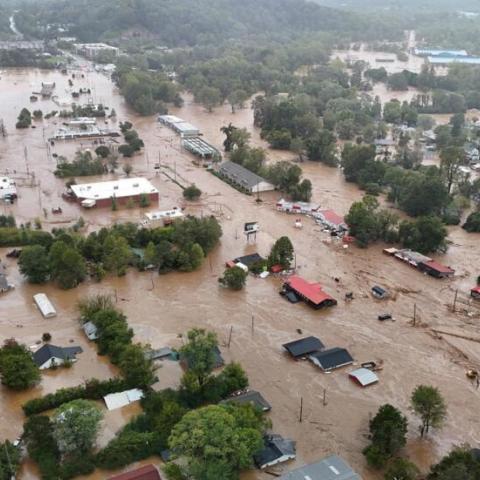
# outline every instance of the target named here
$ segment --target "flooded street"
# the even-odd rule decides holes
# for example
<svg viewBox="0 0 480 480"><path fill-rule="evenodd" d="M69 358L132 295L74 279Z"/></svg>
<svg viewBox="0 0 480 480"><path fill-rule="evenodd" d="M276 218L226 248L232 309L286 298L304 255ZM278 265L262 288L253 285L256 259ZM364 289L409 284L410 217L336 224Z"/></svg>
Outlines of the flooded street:
<svg viewBox="0 0 480 480"><path fill-rule="evenodd" d="M368 420L386 401L402 409L410 421L408 454L425 469L455 444L480 442L476 412L480 404L480 393L466 378L465 369L472 366L480 369L480 343L433 332L449 330L472 337L480 334L475 318L449 312L456 289L468 293L480 271L479 235L469 235L457 227L451 228L452 247L440 261L456 269L455 279L440 282L382 254L382 244L363 250L343 247L307 218L303 230L294 229L294 217L274 211L278 193L262 194L262 203L231 188L203 168L192 165L193 157L181 150L179 137L152 117L140 118L130 112L108 78L98 73L85 71L85 79L74 82L76 88L89 85L95 99L116 110L119 121L130 120L146 145L145 153L132 158L134 173L149 178L160 191L159 205L151 205L150 211L184 205L181 189L153 167L157 159L175 171L181 184L195 183L204 193L200 202L187 204L187 212L200 215L214 214L220 220L224 233L220 243L199 271L161 276L131 271L123 278L107 277L101 284L86 282L76 289L64 292L52 285L34 286L24 283L14 260L6 259L8 276L17 289L1 296L0 341L12 337L33 346L45 331L52 334L52 343L81 345L84 351L73 368L44 374L40 388L22 394L12 394L0 386L2 437L12 439L21 432L23 419L20 406L25 400L56 389L77 384L90 377L107 378L115 374L114 368L102 361L79 329L75 306L78 299L92 293L117 293L119 307L126 313L137 340L157 347L182 345L178 335L197 325L217 332L225 359L240 362L249 375L251 387L260 391L272 405L271 417L275 432L297 440L297 460L287 469L335 453L345 458L367 480L380 478L366 468L361 451L367 445ZM45 139L54 131L59 119L37 122L37 129L15 130L15 121L22 107L47 111L59 108L49 99L29 105L31 90L42 81L56 81L56 91L63 95L69 78L59 73L34 70L7 70L0 75L0 117L4 120L9 136L0 139L0 172L9 172L19 183L19 200L14 206L2 205L3 213L14 213L18 223L40 217L45 229L73 223L82 214L90 231L115 221L140 220L144 210L106 209L83 210L62 200L64 181L54 178L55 160L47 154ZM266 256L275 240L287 234L296 248L298 272L308 280L320 282L338 301L338 307L317 312L302 304L290 305L278 295L281 279L249 277L244 291L234 292L219 288L217 280L227 260L254 251ZM324 375L309 362L293 362L282 350L281 344L299 337L298 328L306 335L317 335L327 347L347 347L357 364L368 361L384 361L379 383L363 391L348 379L348 368ZM253 144L266 146L253 126L253 113L248 107L232 114L227 104L209 115L186 95L185 107L169 111L198 126L207 141L220 148L224 138L219 129L230 122L251 131ZM346 183L340 170L309 162L301 164L305 174L313 183L313 201L344 215L352 202L363 196L355 185ZM426 441L418 441L418 422L409 409L410 392L420 383L438 385L448 404L449 414L445 427ZM107 413L99 443L104 444L137 410ZM33 293L46 292L57 310L58 317L45 321L32 303ZM181 372L168 365L158 370L161 387L177 384ZM248 244L241 231L246 221L259 221L261 231L255 244ZM369 289L379 283L393 294L386 302L372 299ZM80 142L57 144L51 152L72 155ZM272 477L254 470L243 475L241 480L262 480ZM289 152L268 151L270 161L293 158ZM39 478L31 465L25 467L21 479ZM377 314L391 312L396 322L377 322ZM63 215L51 216L50 208L61 204ZM301 397L304 405L304 422L297 421ZM346 292L354 292L355 299L348 304L343 300ZM411 326L414 303L417 307L417 326ZM230 327L234 327L230 348L225 347ZM107 475L98 472L87 478L99 480ZM2 260L7 249L0 250ZM321 404L326 391L326 405Z"/></svg>

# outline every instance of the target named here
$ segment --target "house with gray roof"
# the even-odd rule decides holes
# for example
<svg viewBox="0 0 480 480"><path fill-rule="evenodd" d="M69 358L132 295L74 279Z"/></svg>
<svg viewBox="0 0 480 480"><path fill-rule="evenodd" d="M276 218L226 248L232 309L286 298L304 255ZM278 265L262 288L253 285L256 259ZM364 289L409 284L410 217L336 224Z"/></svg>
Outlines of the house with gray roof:
<svg viewBox="0 0 480 480"><path fill-rule="evenodd" d="M275 434L271 434L264 437L264 448L259 453L254 456L255 464L261 469L265 469L296 458L296 443L292 440L283 438L281 435Z"/></svg>
<svg viewBox="0 0 480 480"><path fill-rule="evenodd" d="M279 477L279 480L362 480L361 478L343 459L336 455L333 455L315 463L309 464L291 471Z"/></svg>
<svg viewBox="0 0 480 480"><path fill-rule="evenodd" d="M220 402L221 404L228 403L233 403L242 405L245 404L250 404L264 412L271 411L271 406L267 400L257 391L253 390L249 390L247 391L241 391L233 393L232 396Z"/></svg>
<svg viewBox="0 0 480 480"><path fill-rule="evenodd" d="M33 360L40 370L61 366L63 364L68 361L75 362L77 354L83 352L82 348L77 346L71 347L60 347L49 344L44 344L42 347L33 353Z"/></svg>
<svg viewBox="0 0 480 480"><path fill-rule="evenodd" d="M268 182L263 178L240 165L230 161L228 161L221 164L218 170L219 176L235 186L247 191L250 193L256 193L275 190L275 186Z"/></svg>

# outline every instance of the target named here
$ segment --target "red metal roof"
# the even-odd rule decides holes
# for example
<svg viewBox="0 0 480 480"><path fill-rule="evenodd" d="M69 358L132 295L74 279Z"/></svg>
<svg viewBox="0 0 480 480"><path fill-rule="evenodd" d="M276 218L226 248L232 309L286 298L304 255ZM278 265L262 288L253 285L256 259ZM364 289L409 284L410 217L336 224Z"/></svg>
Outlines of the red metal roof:
<svg viewBox="0 0 480 480"><path fill-rule="evenodd" d="M471 291L472 293L476 293L480 295L480 284L479 286L472 288Z"/></svg>
<svg viewBox="0 0 480 480"><path fill-rule="evenodd" d="M327 221L332 224L339 226L343 224L345 224L344 218L332 210L322 210L320 213L322 214L326 221Z"/></svg>
<svg viewBox="0 0 480 480"><path fill-rule="evenodd" d="M323 291L321 285L317 283L309 283L302 278L297 276L291 276L286 282L291 288L306 298L311 302L316 305L320 305L327 300L334 300L332 297Z"/></svg>
<svg viewBox="0 0 480 480"><path fill-rule="evenodd" d="M147 465L137 469L112 477L108 480L161 480L161 477L157 468L153 465Z"/></svg>
<svg viewBox="0 0 480 480"><path fill-rule="evenodd" d="M423 262L423 263L430 268L440 273L450 274L455 272L454 270L434 260L429 260L431 261Z"/></svg>

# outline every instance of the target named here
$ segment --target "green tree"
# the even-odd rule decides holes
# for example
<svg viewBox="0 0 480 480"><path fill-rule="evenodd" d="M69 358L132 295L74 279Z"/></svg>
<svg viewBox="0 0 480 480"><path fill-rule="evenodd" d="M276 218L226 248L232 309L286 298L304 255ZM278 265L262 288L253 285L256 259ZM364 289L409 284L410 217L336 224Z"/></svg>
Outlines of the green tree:
<svg viewBox="0 0 480 480"><path fill-rule="evenodd" d="M95 150L96 155L103 158L107 158L110 154L111 153L109 148L108 147L104 145L99 145Z"/></svg>
<svg viewBox="0 0 480 480"><path fill-rule="evenodd" d="M104 266L107 271L112 272L120 276L125 275L127 268L132 257L131 251L127 241L123 236L111 232L105 239L103 246L103 256L102 260Z"/></svg>
<svg viewBox="0 0 480 480"><path fill-rule="evenodd" d="M454 184L458 182L460 172L460 168L465 162L465 155L463 148L452 146L443 149L440 153L440 174L444 177L446 184L448 194L450 194Z"/></svg>
<svg viewBox="0 0 480 480"><path fill-rule="evenodd" d="M136 344L132 345L129 345L124 348L119 357L119 366L125 379L132 388L147 388L156 381L155 370L152 360L146 358L144 349L141 345Z"/></svg>
<svg viewBox="0 0 480 480"><path fill-rule="evenodd" d="M411 399L411 403L414 411L421 420L422 423L420 429L421 437L428 433L430 428L439 428L442 426L447 414L447 410L444 399L437 388L431 386L421 385L414 390Z"/></svg>
<svg viewBox="0 0 480 480"><path fill-rule="evenodd" d="M89 452L94 445L102 416L101 412L95 404L85 400L79 399L64 404L57 409L53 417L53 434L59 449L63 454L82 453Z"/></svg>
<svg viewBox="0 0 480 480"><path fill-rule="evenodd" d="M14 479L17 472L19 468L21 459L21 453L20 448L14 446L10 441L6 440L4 443L0 443L0 480L9 480Z"/></svg>
<svg viewBox="0 0 480 480"><path fill-rule="evenodd" d="M294 258L294 248L289 238L285 236L278 239L273 246L271 250L270 254L268 258L268 264L270 268L274 265L281 265L284 269L288 269L291 267L291 263Z"/></svg>
<svg viewBox="0 0 480 480"><path fill-rule="evenodd" d="M399 240L405 248L409 248L420 252L426 254L442 249L446 249L446 240L448 232L441 220L437 217L430 216L428 217L421 217L413 222L405 220L400 223L398 234Z"/></svg>
<svg viewBox="0 0 480 480"><path fill-rule="evenodd" d="M330 166L337 166L337 160L335 155L336 145L335 136L327 130L320 130L306 140L307 153L309 160L318 161Z"/></svg>
<svg viewBox="0 0 480 480"><path fill-rule="evenodd" d="M480 232L480 212L472 212L467 218L467 219L462 228L466 230L467 232L472 233L476 233Z"/></svg>
<svg viewBox="0 0 480 480"><path fill-rule="evenodd" d="M200 197L202 193L200 189L194 184L193 184L183 190L183 195L186 199L191 201L196 200Z"/></svg>
<svg viewBox="0 0 480 480"><path fill-rule="evenodd" d="M212 112L214 107L220 104L222 100L221 94L220 90L214 87L204 86L198 92L195 96L196 100L203 105L204 105L208 112Z"/></svg>
<svg viewBox="0 0 480 480"><path fill-rule="evenodd" d="M186 364L190 373L194 375L199 386L202 387L207 381L212 371L215 364L215 350L218 346L217 334L201 329L196 328L189 331L187 335L188 342L180 348L180 353Z"/></svg>
<svg viewBox="0 0 480 480"><path fill-rule="evenodd" d="M83 257L75 248L68 245L64 242L60 240L54 243L50 249L49 256L50 269L51 273L51 278L57 282L61 288L68 289L73 288L83 281L86 275L86 265Z"/></svg>
<svg viewBox="0 0 480 480"><path fill-rule="evenodd" d="M253 455L259 451L263 446L262 436L264 424L254 413L251 405L237 406L222 406L212 405L188 412L173 429L169 441L170 448L177 456L185 457L188 463L187 470L192 477L201 480L215 479L234 480L238 478L239 471L252 465Z"/></svg>
<svg viewBox="0 0 480 480"><path fill-rule="evenodd" d="M429 480L478 480L480 477L480 461L473 455L469 446L464 446L460 447L456 447L437 464L431 467L431 471L427 478Z"/></svg>
<svg viewBox="0 0 480 480"><path fill-rule="evenodd" d="M420 472L416 465L406 459L400 458L395 458L389 466L385 474L384 479L387 480L418 480Z"/></svg>
<svg viewBox="0 0 480 480"><path fill-rule="evenodd" d="M4 345L0 350L0 373L2 384L13 390L25 390L37 384L40 380L40 373L38 367L34 362L31 354L25 346L17 343L13 338L5 341Z"/></svg>
<svg viewBox="0 0 480 480"><path fill-rule="evenodd" d="M371 465L377 467L382 467L384 463L402 448L406 444L407 424L407 419L402 415L400 411L391 405L386 404L381 406L375 417L371 420L369 425L371 441L371 445L364 450L364 454Z"/></svg>
<svg viewBox="0 0 480 480"><path fill-rule="evenodd" d="M247 388L249 384L248 378L245 372L239 363L233 363L226 365L219 375L215 378L218 386L219 392L218 392L221 398L225 398L235 392Z"/></svg>
<svg viewBox="0 0 480 480"><path fill-rule="evenodd" d="M46 248L40 245L35 245L29 246L23 248L20 256L18 262L20 272L25 276L30 283L43 283L49 279L50 269L48 257Z"/></svg>
<svg viewBox="0 0 480 480"><path fill-rule="evenodd" d="M241 290L245 286L248 273L239 267L235 266L234 267L226 269L224 273L223 277L219 278L219 283L228 287L233 290Z"/></svg>

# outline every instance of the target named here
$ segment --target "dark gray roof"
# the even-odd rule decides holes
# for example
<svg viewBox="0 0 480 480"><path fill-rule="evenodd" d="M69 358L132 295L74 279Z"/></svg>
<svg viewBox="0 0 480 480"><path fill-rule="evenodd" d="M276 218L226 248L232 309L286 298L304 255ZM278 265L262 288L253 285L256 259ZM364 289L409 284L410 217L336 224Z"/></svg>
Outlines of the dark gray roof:
<svg viewBox="0 0 480 480"><path fill-rule="evenodd" d="M264 468L273 463L279 463L296 457L296 446L295 442L289 439L285 439L280 435L272 434L264 437L264 449L254 456L255 463L260 468Z"/></svg>
<svg viewBox="0 0 480 480"><path fill-rule="evenodd" d="M351 468L344 460L337 456L333 455L318 462L307 465L291 471L279 477L279 480L352 480L362 480L360 476L355 472Z"/></svg>
<svg viewBox="0 0 480 480"><path fill-rule="evenodd" d="M236 263L240 262L248 267L251 265L264 260L258 253L252 253L254 254L247 255L233 259Z"/></svg>
<svg viewBox="0 0 480 480"><path fill-rule="evenodd" d="M64 360L74 360L77 354L83 351L81 347L59 347L54 345L48 344L44 344L40 349L33 353L33 360L39 367L52 358L60 358Z"/></svg>
<svg viewBox="0 0 480 480"><path fill-rule="evenodd" d="M284 344L283 346L293 357L298 358L314 352L319 351L324 349L324 345L318 338L313 336L303 338Z"/></svg>
<svg viewBox="0 0 480 480"><path fill-rule="evenodd" d="M330 349L325 350L311 354L309 357L312 362L323 370L329 370L337 368L353 363L353 358L346 349L342 348L335 347Z"/></svg>
<svg viewBox="0 0 480 480"><path fill-rule="evenodd" d="M263 411L267 411L271 410L271 406L259 392L252 390L238 394L233 394L235 395L224 400L220 403L230 402L238 404L252 404L257 407Z"/></svg>
<svg viewBox="0 0 480 480"><path fill-rule="evenodd" d="M145 358L153 360L166 358L173 354L173 350L169 347L164 347L159 349L153 350L146 350L144 354Z"/></svg>
<svg viewBox="0 0 480 480"><path fill-rule="evenodd" d="M219 170L220 174L226 177L245 188L250 189L256 186L261 182L265 182L266 180L258 175L238 164L230 161L228 161L221 164Z"/></svg>

